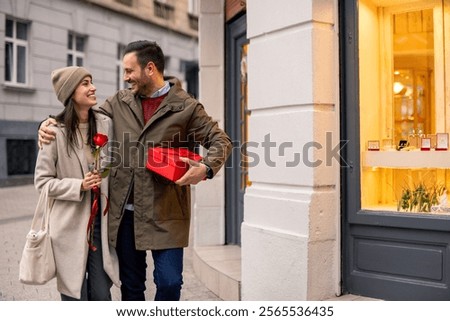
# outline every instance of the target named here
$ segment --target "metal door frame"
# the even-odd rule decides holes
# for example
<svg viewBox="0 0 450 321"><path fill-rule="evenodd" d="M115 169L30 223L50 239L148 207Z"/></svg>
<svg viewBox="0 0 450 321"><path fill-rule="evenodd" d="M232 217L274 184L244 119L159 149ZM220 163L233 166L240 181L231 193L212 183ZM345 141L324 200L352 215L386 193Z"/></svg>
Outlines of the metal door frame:
<svg viewBox="0 0 450 321"><path fill-rule="evenodd" d="M342 154L348 166L341 168L342 260L342 270L343 292L390 300L449 300L450 293L450 217L365 210L361 210L360 143L359 108L358 16L358 0L340 0L339 6L340 50L340 133L343 143ZM421 264L417 267L411 267L409 263L413 262L422 263L423 258L431 258L435 263L426 268ZM387 266L385 271L383 265Z"/></svg>
<svg viewBox="0 0 450 321"><path fill-rule="evenodd" d="M233 142L233 151L226 164L225 175L225 218L226 232L225 234L226 244L241 244L241 224L243 220L243 205L244 191L241 190L241 155L242 139L240 131L241 121L240 108L239 109L241 96L240 87L240 50L242 45L248 41L246 37L246 15L244 14L226 24L226 45L225 49L226 55L226 91L225 129Z"/></svg>

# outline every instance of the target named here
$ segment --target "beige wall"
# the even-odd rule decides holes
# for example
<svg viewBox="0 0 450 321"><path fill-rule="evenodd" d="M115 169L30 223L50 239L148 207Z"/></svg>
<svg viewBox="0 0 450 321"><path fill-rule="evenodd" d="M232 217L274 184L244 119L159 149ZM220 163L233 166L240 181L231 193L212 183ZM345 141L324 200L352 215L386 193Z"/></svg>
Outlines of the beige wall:
<svg viewBox="0 0 450 321"><path fill-rule="evenodd" d="M204 105L208 112L214 120L218 121L221 128L224 128L224 29L223 0L201 1L200 12L201 10L201 18L199 22L199 34L203 34L199 39L199 99ZM224 168L212 180L208 180L193 187L195 195L192 228L194 246L219 245L224 244L225 233L224 212Z"/></svg>
<svg viewBox="0 0 450 321"><path fill-rule="evenodd" d="M171 29L176 32L182 33L191 36L197 37L197 30L190 28L188 12L188 0L176 0L168 1L167 4L173 8L173 18L168 20L159 17L155 14L154 5L152 0L137 0L129 1L132 3L131 7L116 0L83 0L88 2L117 11L160 26L164 28Z"/></svg>

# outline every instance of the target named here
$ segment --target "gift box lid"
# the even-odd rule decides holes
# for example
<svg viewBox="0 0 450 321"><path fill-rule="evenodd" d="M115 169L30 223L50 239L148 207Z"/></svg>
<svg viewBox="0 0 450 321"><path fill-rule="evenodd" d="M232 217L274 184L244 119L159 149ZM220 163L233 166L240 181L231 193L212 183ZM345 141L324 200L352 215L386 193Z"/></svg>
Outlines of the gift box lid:
<svg viewBox="0 0 450 321"><path fill-rule="evenodd" d="M176 181L180 178L186 173L189 168L189 165L181 160L180 161L180 157L188 158L197 161L203 160L201 156L191 151L186 148L174 148L154 147L148 149L148 156L146 166L148 169L172 181Z"/></svg>

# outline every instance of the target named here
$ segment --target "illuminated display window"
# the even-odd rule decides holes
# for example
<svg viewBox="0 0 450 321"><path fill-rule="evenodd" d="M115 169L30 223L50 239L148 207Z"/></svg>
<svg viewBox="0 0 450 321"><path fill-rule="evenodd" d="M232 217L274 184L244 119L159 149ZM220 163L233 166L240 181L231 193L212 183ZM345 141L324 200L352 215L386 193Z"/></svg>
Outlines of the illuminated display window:
<svg viewBox="0 0 450 321"><path fill-rule="evenodd" d="M445 32L450 26L450 5L444 0L409 1L401 0L359 0L359 65L361 173L361 204L363 209L372 210L400 211L409 213L426 212L448 215L447 191L450 186L450 151L448 151L448 135L450 127L446 119L447 111L450 107L450 46L450 32Z"/></svg>

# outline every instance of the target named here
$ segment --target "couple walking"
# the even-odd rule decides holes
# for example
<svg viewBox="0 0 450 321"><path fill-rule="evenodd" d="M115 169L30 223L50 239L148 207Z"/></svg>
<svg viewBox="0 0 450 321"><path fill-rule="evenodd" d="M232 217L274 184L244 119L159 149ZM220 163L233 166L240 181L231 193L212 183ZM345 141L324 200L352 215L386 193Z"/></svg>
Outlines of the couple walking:
<svg viewBox="0 0 450 321"><path fill-rule="evenodd" d="M43 122L39 130L40 149L36 163L35 186L40 192L48 183L49 195L55 200L50 217L50 234L52 238L57 271L57 287L63 300L111 300L110 290L113 283L120 287L123 300L145 300L146 264L147 251L151 251L154 262L153 278L156 285L156 300L179 300L183 281L183 248L188 246L190 219L190 185L212 178L220 170L232 150L230 139L209 116L202 105L175 83L164 79L164 55L160 47L154 42L141 40L127 44L123 58L124 80L130 84L130 89L118 91L98 107L91 73L83 67L65 67L52 72L52 81L57 98L65 107L60 114ZM184 159L189 165L189 169L183 177L173 182L145 168L147 152L142 147L164 147L193 149L199 144L209 150L200 162ZM105 157L114 148L108 175L102 175L102 169L94 166L98 145L95 137L100 134L113 143L102 148Z"/></svg>

